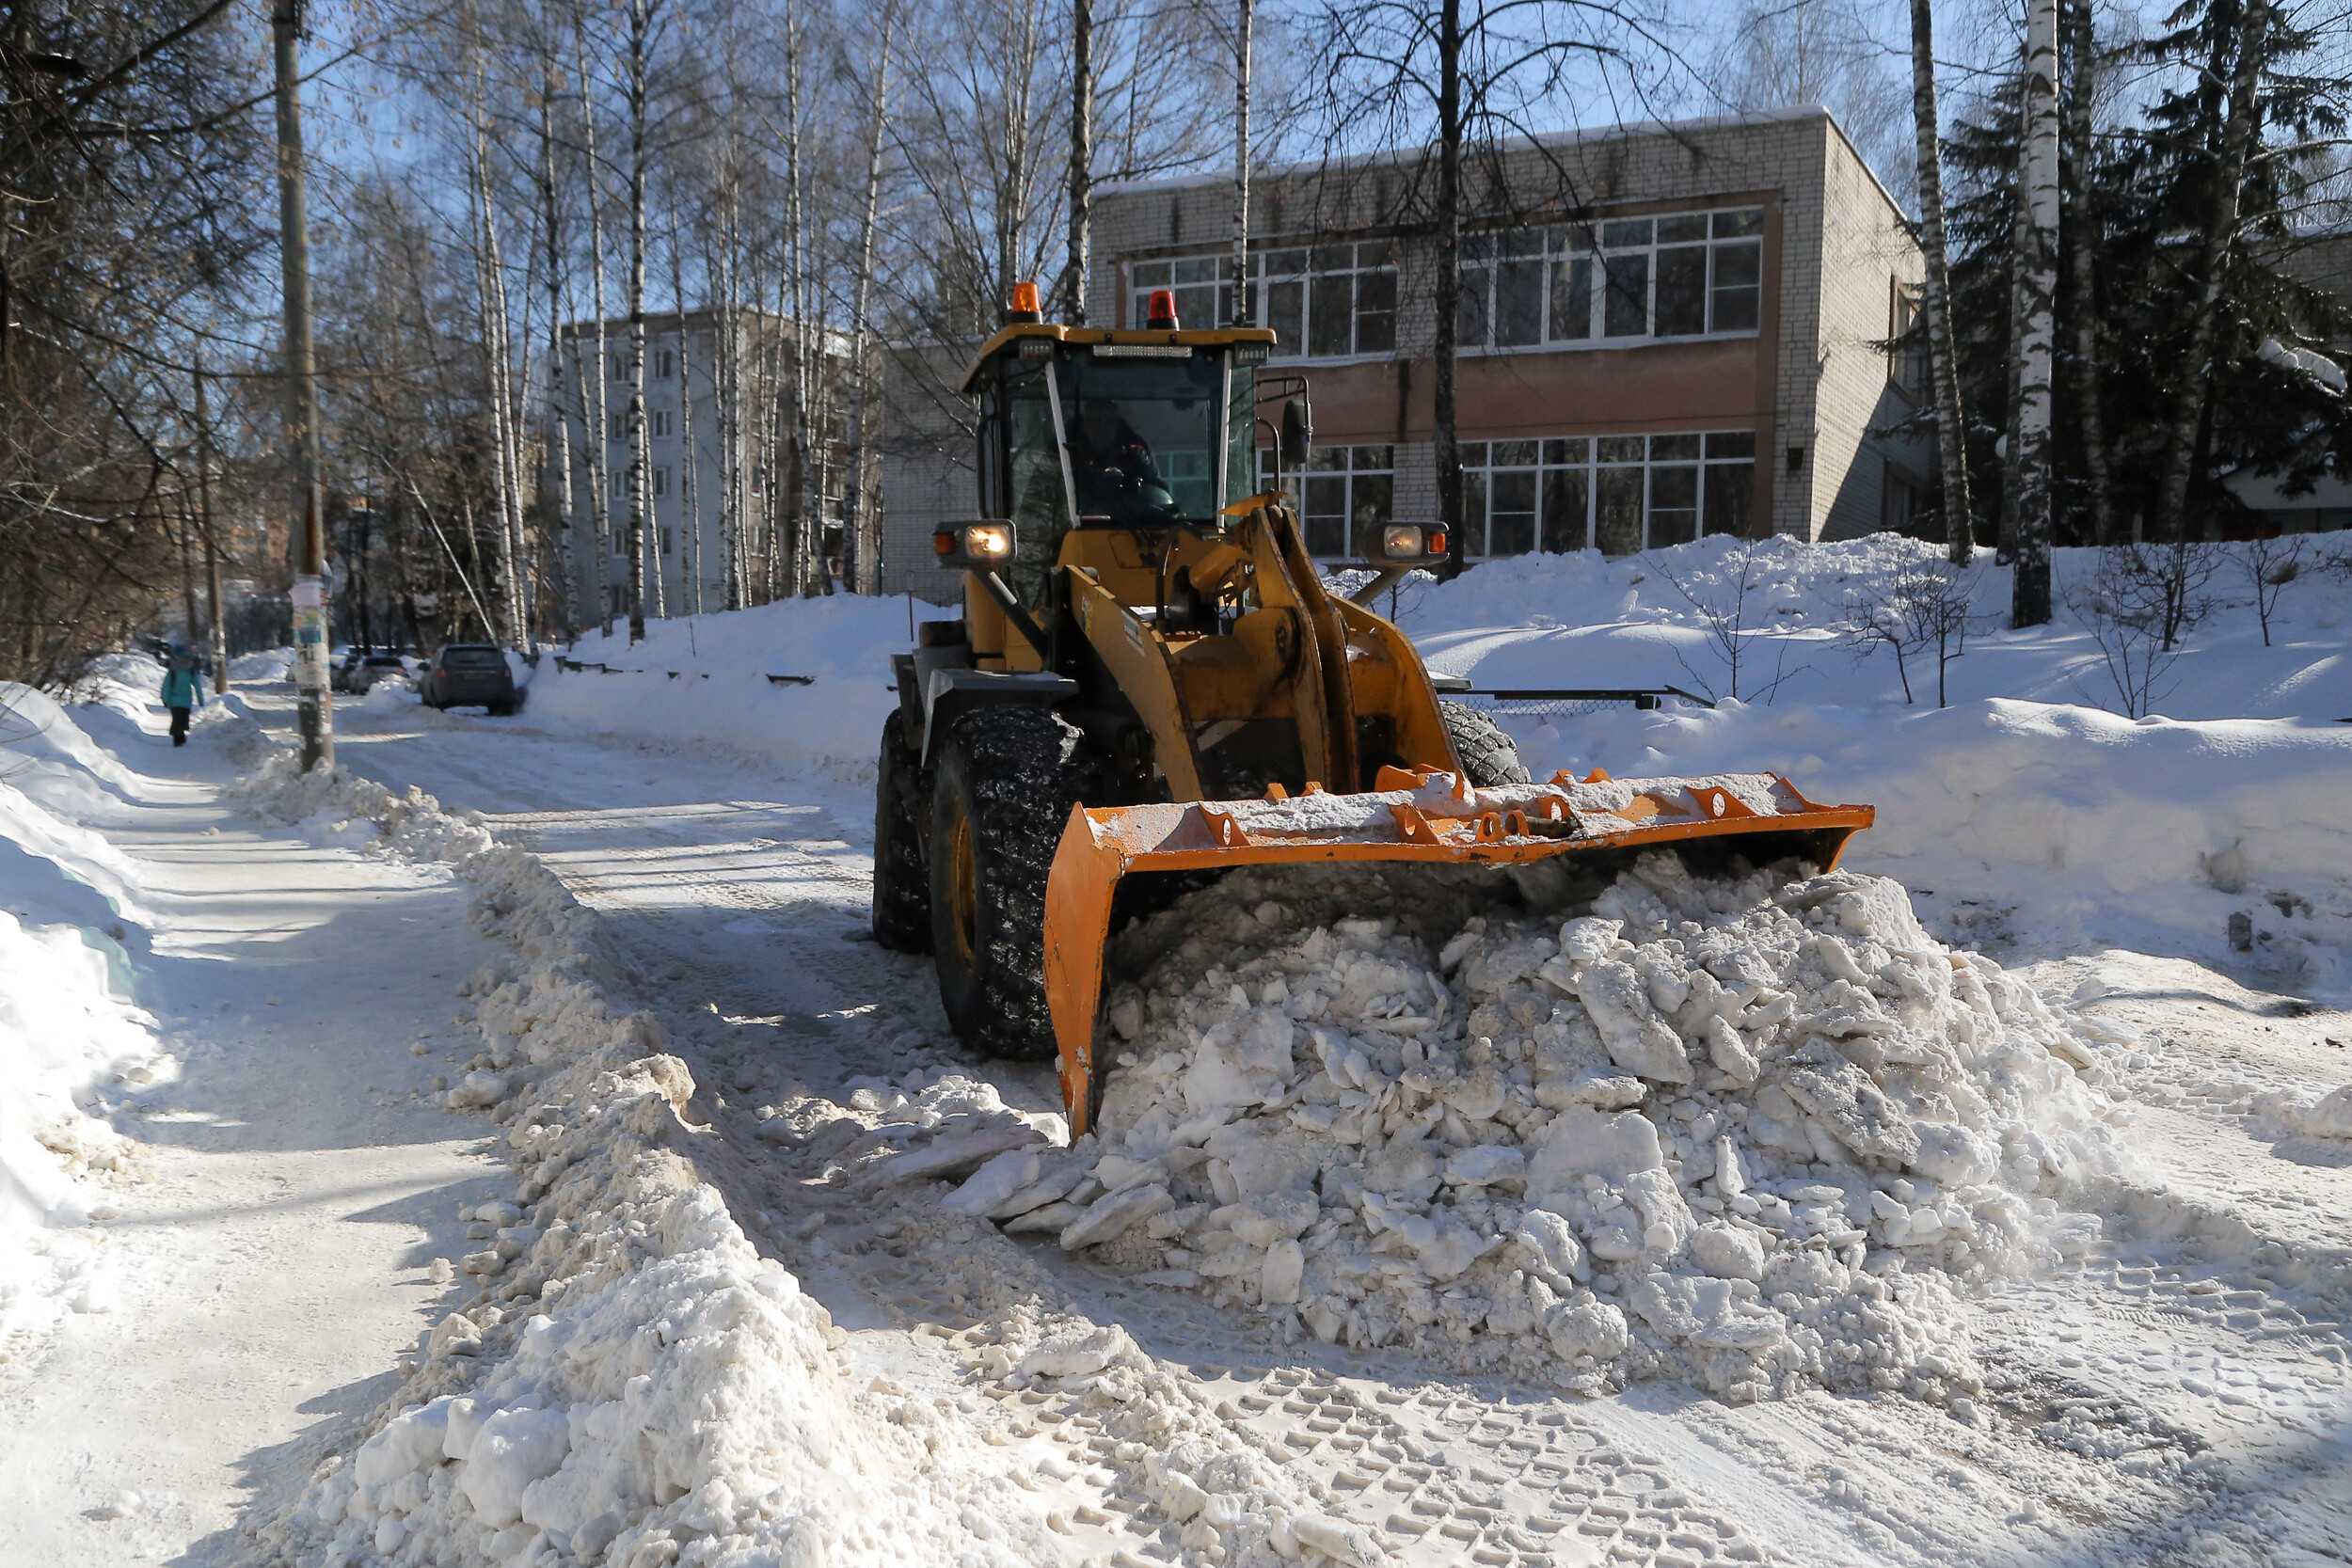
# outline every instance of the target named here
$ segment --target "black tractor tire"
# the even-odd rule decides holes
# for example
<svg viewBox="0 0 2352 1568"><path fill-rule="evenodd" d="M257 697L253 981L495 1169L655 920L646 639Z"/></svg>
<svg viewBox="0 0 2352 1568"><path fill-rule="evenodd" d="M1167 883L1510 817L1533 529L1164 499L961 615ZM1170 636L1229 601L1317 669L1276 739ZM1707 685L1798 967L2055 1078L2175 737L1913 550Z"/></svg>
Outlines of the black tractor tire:
<svg viewBox="0 0 2352 1568"><path fill-rule="evenodd" d="M1532 777L1520 760L1515 741L1486 712L1464 704L1441 701L1437 704L1456 754L1472 786L1486 788L1532 784Z"/></svg>
<svg viewBox="0 0 2352 1568"><path fill-rule="evenodd" d="M969 1047L1014 1061L1050 1059L1057 1053L1043 976L1043 922L1049 871L1073 803L1102 799L1105 769L1079 730L1047 709L1022 704L983 707L954 721L936 758L928 848L934 957L944 1009L956 1033Z"/></svg>
<svg viewBox="0 0 2352 1568"><path fill-rule="evenodd" d="M922 816L930 809L929 791L919 757L909 738L904 710L892 711L882 728L876 789L871 928L878 944L893 952L929 955L932 950L931 894L921 837Z"/></svg>

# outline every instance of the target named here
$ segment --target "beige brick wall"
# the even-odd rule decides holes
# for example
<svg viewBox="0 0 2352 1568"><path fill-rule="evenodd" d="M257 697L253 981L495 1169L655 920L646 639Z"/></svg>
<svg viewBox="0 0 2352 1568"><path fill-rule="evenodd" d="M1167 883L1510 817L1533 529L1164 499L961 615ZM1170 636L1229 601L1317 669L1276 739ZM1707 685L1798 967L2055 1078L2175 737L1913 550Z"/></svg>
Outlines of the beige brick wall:
<svg viewBox="0 0 2352 1568"><path fill-rule="evenodd" d="M1873 345L1887 335L1891 279L1918 277L1919 259L1894 208L1824 111L1811 110L1554 137L1504 155L1494 188L1471 187L1474 210L1532 212L1531 223L1556 221L1572 208L1749 197L1764 200L1777 228L1778 292L1768 291L1764 326L1775 350L1770 429L1760 420L1758 461L1771 466L1772 529L1810 540L1876 529L1887 459L1920 471L1913 445L1868 435L1907 409L1888 387L1885 357ZM1128 266L1137 259L1217 249L1231 239L1230 184L1218 178L1104 187L1097 198L1089 313L1093 323L1126 325ZM1252 238L1267 245L1354 232L1380 233L1379 219L1397 211L1406 175L1395 163L1272 170L1252 182ZM1429 246L1407 237L1399 239L1400 303L1397 357L1426 357L1435 336ZM1398 448L1398 515L1433 515L1436 490L1427 445ZM1804 448L1802 468L1788 471L1788 448Z"/></svg>
<svg viewBox="0 0 2352 1568"><path fill-rule="evenodd" d="M961 352L937 349L898 349L885 366L882 502L883 513L880 588L885 594L912 593L938 603L958 602L961 593L960 574L933 566L932 532L939 522L974 517L977 504L971 413L950 391L963 368Z"/></svg>
<svg viewBox="0 0 2352 1568"><path fill-rule="evenodd" d="M1879 529L1888 464L1923 483L1930 458L1924 442L1891 431L1912 412L1911 400L1890 381L1890 362L1881 344L1892 332L1896 287L1916 285L1924 276L1921 254L1870 172L1841 135L1827 135L1827 195L1818 347L1817 469L1808 538L1855 537Z"/></svg>

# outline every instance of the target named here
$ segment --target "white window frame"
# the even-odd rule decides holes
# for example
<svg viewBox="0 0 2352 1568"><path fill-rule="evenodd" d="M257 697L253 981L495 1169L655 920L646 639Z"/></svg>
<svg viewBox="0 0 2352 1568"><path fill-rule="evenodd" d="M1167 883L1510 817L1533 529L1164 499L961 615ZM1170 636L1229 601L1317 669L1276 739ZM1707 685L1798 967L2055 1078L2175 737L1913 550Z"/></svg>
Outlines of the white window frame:
<svg viewBox="0 0 2352 1568"><path fill-rule="evenodd" d="M1357 536L1359 529L1394 520L1395 447L1388 443L1311 447L1305 473L1285 472L1285 482L1295 486L1305 547L1312 559L1325 562L1362 560L1364 540ZM1334 515L1327 506L1311 508L1316 501L1327 499L1335 485L1342 499L1340 548L1336 551L1316 549L1318 526ZM1271 449L1260 449L1261 488L1273 489L1277 457ZM1373 516L1359 519L1359 513L1369 506Z"/></svg>
<svg viewBox="0 0 2352 1568"><path fill-rule="evenodd" d="M1457 337L1462 354L1486 354L1629 347L1661 343L1754 338L1761 328L1763 207L1744 204L1628 217L1606 217L1554 229L1496 230L1465 236ZM1704 331L1658 332L1660 256L1695 251L1705 254L1705 277L1700 289ZM1513 341L1501 341L1504 271L1515 266L1534 274L1534 336L1512 333ZM1639 272L1643 331L1611 331L1612 273L1623 278ZM1581 324L1573 293L1581 271L1583 289ZM1743 265L1754 274L1752 282L1739 277Z"/></svg>
<svg viewBox="0 0 2352 1568"><path fill-rule="evenodd" d="M1754 431L1720 430L1597 436L1565 436L1464 443L1465 560L1502 559L1514 554L1598 547L1602 470L1641 473L1643 550L1686 541L1662 534L1660 516L1661 509L1660 470L1695 469L1691 538L1707 537L1712 501L1727 510L1736 505L1750 523L1756 458ZM1530 552L1494 549L1496 475L1533 475L1534 503ZM1555 476L1583 475L1581 529L1571 529L1567 538L1545 538ZM1686 455L1682 442L1695 443Z"/></svg>
<svg viewBox="0 0 2352 1568"><path fill-rule="evenodd" d="M1395 349L1400 281L1391 244L1383 240L1319 245L1284 245L1251 251L1250 324L1274 326L1279 336L1272 358L1332 361L1390 357ZM1144 260L1129 264L1129 322L1139 329L1148 320L1150 294L1164 288L1176 293L1179 319L1189 325L1224 325L1232 323L1232 258L1228 251ZM1347 302L1340 309L1348 323L1346 349L1311 350L1308 341L1318 307L1329 310L1332 296L1344 289Z"/></svg>
<svg viewBox="0 0 2352 1568"><path fill-rule="evenodd" d="M650 410L651 434L653 437L666 439L672 435L670 411L666 409Z"/></svg>

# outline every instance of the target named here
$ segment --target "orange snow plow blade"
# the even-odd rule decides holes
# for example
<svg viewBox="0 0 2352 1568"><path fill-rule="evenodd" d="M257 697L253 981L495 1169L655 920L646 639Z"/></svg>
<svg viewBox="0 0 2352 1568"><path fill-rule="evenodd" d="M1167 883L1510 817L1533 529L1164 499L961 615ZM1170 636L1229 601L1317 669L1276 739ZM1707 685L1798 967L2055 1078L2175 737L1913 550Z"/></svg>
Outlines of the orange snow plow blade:
<svg viewBox="0 0 2352 1568"><path fill-rule="evenodd" d="M1465 790L1447 773L1383 768L1375 792L1337 796L1310 784L1305 795L1286 799L1278 784L1267 800L1073 808L1050 872L1044 923L1044 978L1058 1051L1060 1084L1073 1138L1087 1132L1098 1101L1098 1019L1114 893L1130 873L1228 868L1249 864L1365 862L1505 865L1572 854L1620 853L1731 838L1756 865L1792 856L1829 871L1852 834L1872 825L1874 807L1813 803L1785 779L1764 774L1618 782L1597 770L1581 781L1561 773L1549 784Z"/></svg>

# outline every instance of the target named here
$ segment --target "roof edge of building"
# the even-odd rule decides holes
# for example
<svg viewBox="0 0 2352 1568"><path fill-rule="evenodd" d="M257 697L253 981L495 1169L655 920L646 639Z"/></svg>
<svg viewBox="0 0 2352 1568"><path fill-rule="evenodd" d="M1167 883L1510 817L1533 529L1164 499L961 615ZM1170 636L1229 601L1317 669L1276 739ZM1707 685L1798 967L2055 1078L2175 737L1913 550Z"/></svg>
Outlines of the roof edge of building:
<svg viewBox="0 0 2352 1568"><path fill-rule="evenodd" d="M1789 123L1820 119L1836 123L1834 114L1823 105L1813 104L1675 119L1650 119L1502 138L1495 145L1501 151L1559 147L1645 136L1720 130L1762 123ZM1253 170L1253 179L1279 179L1324 170L1350 170L1403 162L1419 154L1404 150L1268 166ZM1098 197L1232 184L1230 168L1212 172L1161 177L1148 180L1105 182L1093 188Z"/></svg>

